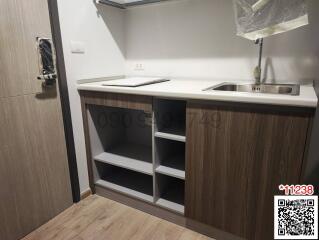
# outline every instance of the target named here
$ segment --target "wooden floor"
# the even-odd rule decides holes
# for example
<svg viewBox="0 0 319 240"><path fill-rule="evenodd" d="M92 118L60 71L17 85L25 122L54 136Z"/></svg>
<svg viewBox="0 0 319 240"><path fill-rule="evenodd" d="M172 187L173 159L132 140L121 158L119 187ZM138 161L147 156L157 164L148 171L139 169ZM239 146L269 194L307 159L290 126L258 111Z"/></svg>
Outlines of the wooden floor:
<svg viewBox="0 0 319 240"><path fill-rule="evenodd" d="M204 240L212 239L184 228L174 224L153 216L99 196L93 195L73 206L49 222L22 239L25 240L88 240L183 240Z"/></svg>

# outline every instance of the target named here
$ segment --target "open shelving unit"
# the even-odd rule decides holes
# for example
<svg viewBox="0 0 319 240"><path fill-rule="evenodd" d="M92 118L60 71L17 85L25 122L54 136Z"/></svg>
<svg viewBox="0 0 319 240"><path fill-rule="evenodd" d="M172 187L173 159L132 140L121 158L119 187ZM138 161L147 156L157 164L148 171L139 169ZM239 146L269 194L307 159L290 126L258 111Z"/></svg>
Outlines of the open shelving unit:
<svg viewBox="0 0 319 240"><path fill-rule="evenodd" d="M185 165L185 145L186 139L185 135L186 129L186 102L177 100L165 99L155 99L153 104L155 120L154 133L154 149L155 155L154 164L155 176L154 174L155 190L155 203L160 206L179 213L184 214Z"/></svg>
<svg viewBox="0 0 319 240"><path fill-rule="evenodd" d="M185 147L186 139L185 134L186 102L177 100L157 99L153 99L153 114L145 113L144 110L138 110L134 108L114 107L99 105L88 105L87 110L88 125L93 175L95 185L104 188L144 201L180 214L184 214L185 164Z"/></svg>
<svg viewBox="0 0 319 240"><path fill-rule="evenodd" d="M90 105L88 109L88 123L89 127L94 177L95 185L106 188L149 202L153 202L153 173L154 175L153 162L152 131L152 126L149 122L148 116L144 111L139 110L100 106L96 105Z"/></svg>

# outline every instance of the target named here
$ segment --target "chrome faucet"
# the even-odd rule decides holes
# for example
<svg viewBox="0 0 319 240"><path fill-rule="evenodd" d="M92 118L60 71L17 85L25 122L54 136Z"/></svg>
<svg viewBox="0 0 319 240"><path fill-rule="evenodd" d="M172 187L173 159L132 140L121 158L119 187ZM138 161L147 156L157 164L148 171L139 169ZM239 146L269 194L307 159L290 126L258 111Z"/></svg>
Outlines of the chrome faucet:
<svg viewBox="0 0 319 240"><path fill-rule="evenodd" d="M262 38L255 40L255 44L259 44L259 53L258 66L255 67L254 72L255 83L256 85L260 85L261 83L261 71L262 73L261 64L262 59L263 45L263 38Z"/></svg>

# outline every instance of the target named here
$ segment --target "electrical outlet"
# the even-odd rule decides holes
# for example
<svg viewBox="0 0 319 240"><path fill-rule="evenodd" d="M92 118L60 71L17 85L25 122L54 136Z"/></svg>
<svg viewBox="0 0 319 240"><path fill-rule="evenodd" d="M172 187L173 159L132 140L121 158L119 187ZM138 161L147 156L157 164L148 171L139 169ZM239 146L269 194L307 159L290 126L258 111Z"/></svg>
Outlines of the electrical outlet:
<svg viewBox="0 0 319 240"><path fill-rule="evenodd" d="M138 64L135 64L134 71L144 71L144 65L140 63L136 63Z"/></svg>

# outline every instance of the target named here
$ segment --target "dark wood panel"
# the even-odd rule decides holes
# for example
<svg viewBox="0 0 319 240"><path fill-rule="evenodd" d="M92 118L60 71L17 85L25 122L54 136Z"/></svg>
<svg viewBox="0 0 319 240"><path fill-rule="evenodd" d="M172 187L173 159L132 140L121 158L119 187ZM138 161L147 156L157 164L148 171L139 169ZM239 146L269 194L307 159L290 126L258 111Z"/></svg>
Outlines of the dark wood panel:
<svg viewBox="0 0 319 240"><path fill-rule="evenodd" d="M142 110L147 112L151 112L152 110L152 97L147 96L135 95L120 94L112 93L97 92L89 91L80 91L80 94L85 104L102 105L104 106L115 107L133 109L138 110Z"/></svg>
<svg viewBox="0 0 319 240"><path fill-rule="evenodd" d="M46 99L39 99L33 95L28 95L19 97L5 98L0 98L0 123L1 127L0 134L0 180L3 184L0 190L0 239L18 239L30 232L72 205L72 199L71 188L68 170L66 149L63 130L61 112L59 104L56 98Z"/></svg>
<svg viewBox="0 0 319 240"><path fill-rule="evenodd" d="M247 239L273 239L273 198L277 191L279 184L294 184L299 183L309 123L312 116L312 112L291 110L273 110L269 108L262 110L252 107L240 107L204 105L197 103L189 103L187 109L187 129L186 194L185 213L187 217Z"/></svg>
<svg viewBox="0 0 319 240"><path fill-rule="evenodd" d="M18 1L0 1L0 70L1 74L0 87L0 180L2 184L0 190L0 240L14 240L19 239L60 213L72 205L72 199L69 170L60 99L58 86L48 89L42 88L41 83L37 78L39 71L38 55L35 42L37 37L43 37L52 38L47 0Z"/></svg>

